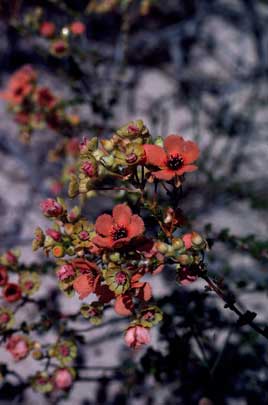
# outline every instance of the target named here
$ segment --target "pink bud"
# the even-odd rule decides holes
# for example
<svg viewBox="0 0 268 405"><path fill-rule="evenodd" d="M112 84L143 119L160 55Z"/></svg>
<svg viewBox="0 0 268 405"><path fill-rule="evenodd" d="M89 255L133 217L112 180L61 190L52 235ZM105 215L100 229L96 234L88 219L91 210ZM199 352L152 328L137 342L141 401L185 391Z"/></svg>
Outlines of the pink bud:
<svg viewBox="0 0 268 405"><path fill-rule="evenodd" d="M63 264L57 271L57 276L60 281L64 281L66 279L75 275L75 272L72 265L70 264Z"/></svg>
<svg viewBox="0 0 268 405"><path fill-rule="evenodd" d="M16 361L20 360L24 358L28 355L29 351L29 346L27 340L24 336L18 335L14 335L9 338L7 342L6 349L11 353L13 357Z"/></svg>
<svg viewBox="0 0 268 405"><path fill-rule="evenodd" d="M63 208L56 200L49 198L45 200L44 200L40 203L40 207L44 215L50 217L56 217L60 216L63 212Z"/></svg>
<svg viewBox="0 0 268 405"><path fill-rule="evenodd" d="M151 340L150 336L149 329L142 326L132 326L127 329L127 330L125 334L125 342L128 346L132 348L137 349L144 345L149 344Z"/></svg>
<svg viewBox="0 0 268 405"><path fill-rule="evenodd" d="M95 174L95 169L94 165L90 162L86 162L82 165L82 169L85 174L90 177L93 177Z"/></svg>
<svg viewBox="0 0 268 405"><path fill-rule="evenodd" d="M64 389L62 390L69 388L72 384L73 379L71 374L69 370L62 368L64 369L59 369L55 371L54 378L55 386L59 389Z"/></svg>
<svg viewBox="0 0 268 405"><path fill-rule="evenodd" d="M60 241L61 239L61 234L60 232L50 228L46 230L47 235L51 237L52 239L56 241Z"/></svg>

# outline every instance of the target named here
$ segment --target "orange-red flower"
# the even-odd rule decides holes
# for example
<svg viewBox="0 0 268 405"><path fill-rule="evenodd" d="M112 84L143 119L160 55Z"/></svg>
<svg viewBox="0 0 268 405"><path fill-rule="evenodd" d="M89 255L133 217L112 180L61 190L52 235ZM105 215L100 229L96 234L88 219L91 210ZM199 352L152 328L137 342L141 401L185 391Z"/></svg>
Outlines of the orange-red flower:
<svg viewBox="0 0 268 405"><path fill-rule="evenodd" d="M138 237L142 235L144 231L144 223L141 217L137 215L133 215L131 210L126 204L120 204L114 207L112 215L104 214L98 217L95 225L95 229L97 234L93 239L93 243L102 248L110 248L119 247L130 242L134 238Z"/></svg>
<svg viewBox="0 0 268 405"><path fill-rule="evenodd" d="M72 264L81 274L74 280L73 287L78 294L80 299L86 298L89 294L94 293L97 286L100 277L99 274L99 270L96 264L83 259L75 259Z"/></svg>
<svg viewBox="0 0 268 405"><path fill-rule="evenodd" d="M74 21L71 25L70 27L71 31L74 35L82 35L85 31L86 27L85 24L79 21Z"/></svg>
<svg viewBox="0 0 268 405"><path fill-rule="evenodd" d="M0 94L0 98L1 97L9 102L13 105L21 104L24 100L31 92L33 89L33 84L36 79L36 73L30 65L25 65L20 69L13 74L8 83L6 90Z"/></svg>
<svg viewBox="0 0 268 405"><path fill-rule="evenodd" d="M41 24L40 29L40 34L44 37L45 37L49 38L53 36L56 30L56 27L54 23L53 22L45 21Z"/></svg>
<svg viewBox="0 0 268 405"><path fill-rule="evenodd" d="M146 163L150 165L159 168L151 173L160 180L170 180L176 176L180 176L186 172L191 172L196 170L197 166L192 164L199 157L199 148L193 141L185 141L182 137L175 135L169 135L164 141L164 148L156 145L152 145L148 144L144 145L144 148L146 156Z"/></svg>

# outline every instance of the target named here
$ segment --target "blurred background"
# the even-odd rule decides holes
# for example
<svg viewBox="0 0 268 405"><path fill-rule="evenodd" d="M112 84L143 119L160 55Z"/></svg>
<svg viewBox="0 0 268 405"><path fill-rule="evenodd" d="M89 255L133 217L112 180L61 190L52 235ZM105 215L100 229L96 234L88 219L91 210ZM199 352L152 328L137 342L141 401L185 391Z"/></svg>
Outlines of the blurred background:
<svg viewBox="0 0 268 405"><path fill-rule="evenodd" d="M165 136L174 133L197 142L201 150L198 173L190 175L185 188L182 209L191 221L192 227L214 241L208 256L209 269L216 277L223 278L242 306L258 313L257 321L261 326L267 322L268 196L267 178L268 144L267 126L268 116L268 5L267 0L220 0L76 1L29 1L1 0L0 5L0 71L1 89L5 89L10 76L23 65L31 64L38 73L39 83L50 87L57 96L64 100L64 107L69 114L80 117L79 124L60 130L51 127L30 129L15 121L4 100L0 100L0 151L1 161L0 184L0 244L2 252L15 247L21 248L21 261L25 263L42 263L45 259L42 254L32 253L31 244L36 226L48 227L39 209L40 201L58 191L64 196L76 154L67 153L62 145L71 139L80 139L84 136L108 135L130 120L142 118L154 136ZM81 369L81 378L69 394L52 399L11 384L0 389L0 402L47 404L52 403L75 404L158 404L240 405L268 403L268 357L266 340L252 333L247 327L238 328L235 319L214 296L205 291L201 281L189 287L174 286L172 274L155 279L153 288L159 304L166 314L162 325L156 330L152 347L135 354L125 348L121 336L125 320L115 321L112 316L102 326L93 328L82 338L78 365ZM39 295L49 306L73 313L79 308L79 300L69 300L61 295L53 278L47 274ZM59 38L68 44L68 54L59 56L52 53L52 42L39 33L40 20L56 23ZM111 206L111 199L99 196L90 200L84 208L86 215L93 219ZM87 25L84 35L70 40L68 25L77 19ZM16 366L17 371L30 374L38 366L28 359ZM36 309L29 304L21 318L33 317ZM198 348L192 341L192 335L200 336L202 343ZM10 362L0 347L1 361ZM75 326L85 330L85 323ZM191 333L185 332L191 324Z"/></svg>

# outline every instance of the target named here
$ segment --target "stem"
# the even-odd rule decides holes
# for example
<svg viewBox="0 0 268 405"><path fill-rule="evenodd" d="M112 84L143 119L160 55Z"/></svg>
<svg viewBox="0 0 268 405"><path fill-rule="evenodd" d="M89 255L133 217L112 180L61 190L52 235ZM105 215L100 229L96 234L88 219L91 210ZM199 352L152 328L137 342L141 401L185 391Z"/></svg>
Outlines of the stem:
<svg viewBox="0 0 268 405"><path fill-rule="evenodd" d="M239 317L239 320L246 319L248 311L244 313L240 310L237 307L234 302L230 301L216 284L206 275L202 275L201 278L203 278L207 283L211 290L213 290L218 296L220 298L226 303L225 307L230 309L233 312ZM245 324L249 325L253 330L268 340L268 335L266 331L258 326L257 326L253 320L247 320Z"/></svg>

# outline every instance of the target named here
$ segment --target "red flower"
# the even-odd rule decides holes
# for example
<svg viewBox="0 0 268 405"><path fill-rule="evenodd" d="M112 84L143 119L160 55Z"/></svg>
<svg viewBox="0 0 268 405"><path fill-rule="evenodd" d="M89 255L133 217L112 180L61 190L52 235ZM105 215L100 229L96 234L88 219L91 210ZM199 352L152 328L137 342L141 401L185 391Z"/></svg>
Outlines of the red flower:
<svg viewBox="0 0 268 405"><path fill-rule="evenodd" d="M76 21L72 23L70 27L71 31L74 35L80 35L84 33L86 28L85 24L79 21Z"/></svg>
<svg viewBox="0 0 268 405"><path fill-rule="evenodd" d="M185 141L182 137L175 135L169 135L164 141L164 149L156 145L147 144L143 146L146 154L146 160L147 164L158 167L158 170L151 173L160 180L170 180L176 176L180 176L186 172L191 172L196 170L197 166L191 164L198 159L199 153L199 148L193 141Z"/></svg>
<svg viewBox="0 0 268 405"><path fill-rule="evenodd" d="M112 215L104 214L98 217L96 222L95 227L97 234L93 239L93 243L100 247L105 248L110 248L119 247L130 242L131 239L141 236L144 231L144 223L142 219L137 215L133 215L131 210L126 204L120 204L114 207Z"/></svg>
<svg viewBox="0 0 268 405"><path fill-rule="evenodd" d="M149 329L145 327L137 325L138 326L132 326L128 328L125 334L125 342L128 346L132 348L137 349L144 345L149 344L151 340L150 335Z"/></svg>
<svg viewBox="0 0 268 405"><path fill-rule="evenodd" d="M37 89L37 103L38 103L40 107L50 109L54 107L57 101L56 97L53 94L48 87L41 87Z"/></svg>
<svg viewBox="0 0 268 405"><path fill-rule="evenodd" d="M4 92L0 93L0 97L8 101L13 105L21 104L24 100L31 92L33 89L33 84L36 79L36 73L30 65L25 65L20 69L13 74L9 81L6 89Z"/></svg>
<svg viewBox="0 0 268 405"><path fill-rule="evenodd" d="M55 32L56 28L54 23L45 21L45 22L42 23L40 27L40 34L45 37L49 37L48 38L53 36Z"/></svg>
<svg viewBox="0 0 268 405"><path fill-rule="evenodd" d="M8 279L8 275L6 267L2 266L0 266L0 286L3 286L7 284Z"/></svg>
<svg viewBox="0 0 268 405"><path fill-rule="evenodd" d="M8 283L3 290L3 296L4 300L11 303L20 300L22 295L21 290L21 289L18 284L12 283Z"/></svg>
<svg viewBox="0 0 268 405"><path fill-rule="evenodd" d="M99 275L99 270L96 264L83 259L75 259L72 263L76 270L83 274L81 274L75 279L73 283L73 287L78 294L80 299L87 297L91 293L95 292L100 276Z"/></svg>

